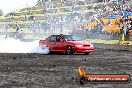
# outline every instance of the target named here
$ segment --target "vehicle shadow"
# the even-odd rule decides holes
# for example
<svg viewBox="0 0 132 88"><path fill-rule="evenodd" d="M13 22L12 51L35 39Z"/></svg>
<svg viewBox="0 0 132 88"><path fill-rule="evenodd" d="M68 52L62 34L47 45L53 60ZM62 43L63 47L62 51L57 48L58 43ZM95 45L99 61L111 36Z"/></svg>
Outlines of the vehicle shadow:
<svg viewBox="0 0 132 88"><path fill-rule="evenodd" d="M47 55L67 55L67 54L59 52L51 52L51 53ZM74 53L71 55L85 55L86 56L84 53ZM90 55L90 54L89 53L89 55Z"/></svg>

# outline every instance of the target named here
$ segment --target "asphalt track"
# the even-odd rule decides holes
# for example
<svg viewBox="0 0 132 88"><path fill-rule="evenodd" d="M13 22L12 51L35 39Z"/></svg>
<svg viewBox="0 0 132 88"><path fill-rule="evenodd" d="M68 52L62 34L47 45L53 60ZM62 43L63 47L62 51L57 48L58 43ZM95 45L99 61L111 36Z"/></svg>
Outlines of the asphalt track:
<svg viewBox="0 0 132 88"><path fill-rule="evenodd" d="M111 74L117 73L118 74L128 74L132 75L132 53L127 51L117 51L111 50L95 49L95 52L89 55L85 55L77 54L73 55L55 54L50 55L34 54L0 54L0 88L132 88L132 82L125 84L121 83L117 84L104 84L88 83L84 85L79 84L73 79L76 75L76 70L78 66L82 65L86 67L88 72L88 73L93 74L98 74L96 73L102 74L106 73Z"/></svg>

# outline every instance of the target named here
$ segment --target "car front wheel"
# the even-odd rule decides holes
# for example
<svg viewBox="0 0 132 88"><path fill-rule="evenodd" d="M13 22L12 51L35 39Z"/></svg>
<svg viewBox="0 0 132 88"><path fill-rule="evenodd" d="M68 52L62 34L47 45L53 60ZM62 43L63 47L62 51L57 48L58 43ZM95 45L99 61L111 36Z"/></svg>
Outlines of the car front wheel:
<svg viewBox="0 0 132 88"><path fill-rule="evenodd" d="M71 55L73 54L73 51L72 46L67 46L66 50L66 54Z"/></svg>

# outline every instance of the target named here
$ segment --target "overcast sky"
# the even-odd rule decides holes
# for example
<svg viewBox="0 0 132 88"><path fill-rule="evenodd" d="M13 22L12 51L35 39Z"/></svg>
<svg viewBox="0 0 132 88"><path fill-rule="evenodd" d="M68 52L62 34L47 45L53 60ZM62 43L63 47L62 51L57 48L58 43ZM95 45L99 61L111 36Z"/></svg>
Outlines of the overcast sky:
<svg viewBox="0 0 132 88"><path fill-rule="evenodd" d="M36 0L0 0L0 9L2 9L4 13L4 14L9 12L17 10L17 9L29 6L31 6L36 5L34 4L38 1Z"/></svg>

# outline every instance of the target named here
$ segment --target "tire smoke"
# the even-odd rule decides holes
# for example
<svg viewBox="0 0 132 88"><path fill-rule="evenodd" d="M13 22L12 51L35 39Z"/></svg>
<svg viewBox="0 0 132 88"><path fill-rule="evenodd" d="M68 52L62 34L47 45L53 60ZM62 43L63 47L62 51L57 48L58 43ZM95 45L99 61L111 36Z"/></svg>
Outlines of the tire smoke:
<svg viewBox="0 0 132 88"><path fill-rule="evenodd" d="M40 47L39 46L39 40L38 40L31 42L25 42L11 38L10 38L0 41L0 53L33 53L48 54L49 52L49 51L48 47L44 46L42 47L44 48Z"/></svg>

